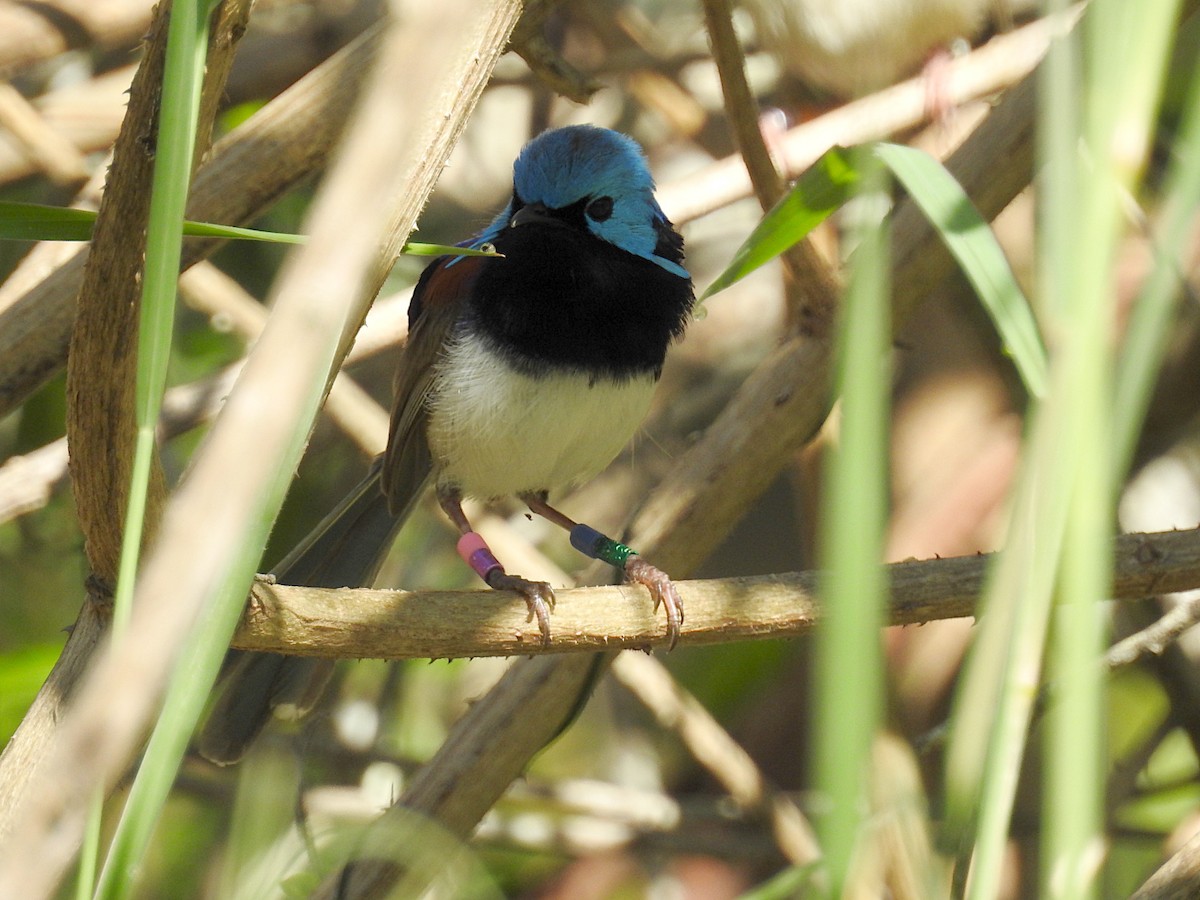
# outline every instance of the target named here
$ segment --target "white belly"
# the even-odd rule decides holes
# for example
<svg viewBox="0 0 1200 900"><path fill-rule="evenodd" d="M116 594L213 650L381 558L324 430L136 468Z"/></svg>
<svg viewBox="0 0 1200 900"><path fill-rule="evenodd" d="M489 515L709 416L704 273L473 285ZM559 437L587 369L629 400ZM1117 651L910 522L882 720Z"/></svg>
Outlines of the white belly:
<svg viewBox="0 0 1200 900"><path fill-rule="evenodd" d="M624 447L647 413L655 383L649 375L621 382L601 381L591 385L586 375L552 375L539 379L515 372L476 338L465 338L452 345L438 365L428 423L428 438L437 473L438 485L456 486L465 495L487 498L562 487L588 480L602 470Z"/></svg>

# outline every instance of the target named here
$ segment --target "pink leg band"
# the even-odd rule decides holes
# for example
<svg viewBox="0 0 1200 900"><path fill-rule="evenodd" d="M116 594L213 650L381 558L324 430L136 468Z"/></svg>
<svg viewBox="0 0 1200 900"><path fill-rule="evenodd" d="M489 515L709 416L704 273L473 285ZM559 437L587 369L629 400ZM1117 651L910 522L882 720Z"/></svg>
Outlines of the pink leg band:
<svg viewBox="0 0 1200 900"><path fill-rule="evenodd" d="M457 542L456 549L461 558L487 583L490 575L497 570L504 572L503 567L495 557L481 536L474 532L467 532Z"/></svg>

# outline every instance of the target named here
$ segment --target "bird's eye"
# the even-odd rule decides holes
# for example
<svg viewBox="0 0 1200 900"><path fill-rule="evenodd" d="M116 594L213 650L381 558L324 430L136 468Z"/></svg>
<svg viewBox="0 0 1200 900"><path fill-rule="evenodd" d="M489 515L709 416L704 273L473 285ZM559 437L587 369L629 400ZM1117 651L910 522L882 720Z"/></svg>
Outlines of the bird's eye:
<svg viewBox="0 0 1200 900"><path fill-rule="evenodd" d="M598 222L603 222L610 218L613 212L613 198L606 196L601 196L590 201L585 208L586 215L591 219Z"/></svg>

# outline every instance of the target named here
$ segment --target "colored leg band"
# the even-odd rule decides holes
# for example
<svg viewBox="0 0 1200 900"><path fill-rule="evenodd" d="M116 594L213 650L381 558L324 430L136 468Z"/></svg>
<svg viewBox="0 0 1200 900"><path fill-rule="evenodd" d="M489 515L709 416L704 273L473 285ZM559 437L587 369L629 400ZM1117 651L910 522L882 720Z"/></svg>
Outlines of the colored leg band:
<svg viewBox="0 0 1200 900"><path fill-rule="evenodd" d="M481 536L474 532L467 532L457 542L456 549L461 558L487 583L490 575L497 570L504 572L503 567L493 554Z"/></svg>
<svg viewBox="0 0 1200 900"><path fill-rule="evenodd" d="M633 549L609 538L585 524L577 524L570 531L570 539L572 546L588 557L601 560L624 570L627 559L637 553Z"/></svg>

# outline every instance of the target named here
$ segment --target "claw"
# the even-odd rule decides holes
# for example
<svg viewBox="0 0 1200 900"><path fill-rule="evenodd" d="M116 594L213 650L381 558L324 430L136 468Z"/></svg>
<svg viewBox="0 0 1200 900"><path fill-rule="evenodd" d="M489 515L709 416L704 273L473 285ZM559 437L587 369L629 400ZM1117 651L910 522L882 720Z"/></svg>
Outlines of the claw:
<svg viewBox="0 0 1200 900"><path fill-rule="evenodd" d="M684 617L683 605L676 588L670 578L663 572L635 554L629 556L625 563L625 574L630 582L646 586L650 591L654 599L654 607L656 611L660 604L665 608L667 623L668 651L674 648L680 636Z"/></svg>
<svg viewBox="0 0 1200 900"><path fill-rule="evenodd" d="M555 596L552 587L546 582L531 581L516 575L510 575L498 569L489 574L487 582L495 590L511 590L522 594L531 615L537 620L543 646L549 646L551 639L549 615L555 603Z"/></svg>

